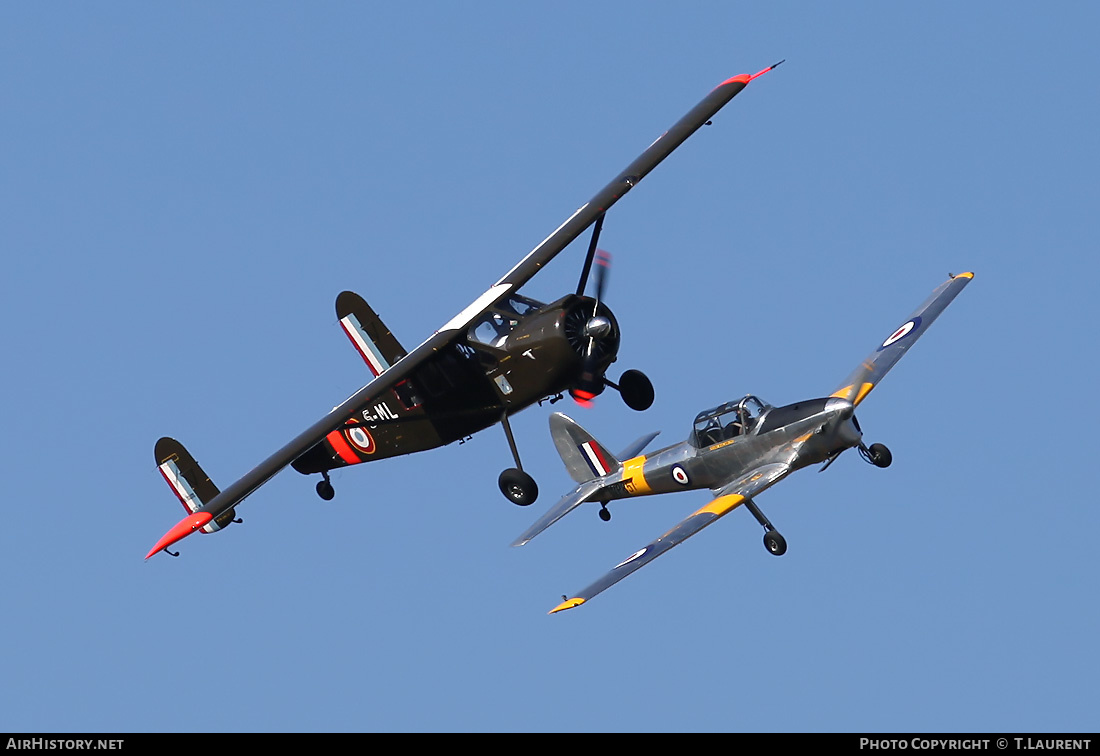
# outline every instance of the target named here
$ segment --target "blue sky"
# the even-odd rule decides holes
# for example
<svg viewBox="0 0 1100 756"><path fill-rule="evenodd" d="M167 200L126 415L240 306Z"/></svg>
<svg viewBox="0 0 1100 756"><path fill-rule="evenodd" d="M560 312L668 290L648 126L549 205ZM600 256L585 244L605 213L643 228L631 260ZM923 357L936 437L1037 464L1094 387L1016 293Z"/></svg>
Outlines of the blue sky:
<svg viewBox="0 0 1100 756"><path fill-rule="evenodd" d="M686 3L420 4L5 4L0 10L0 171L4 410L0 729L11 731L869 731L1096 732L1098 579L1094 420L1098 144L1096 8L1084 3ZM365 383L368 375L334 320L333 299L344 288L362 293L404 343L412 347L471 302L720 81L786 59L784 66L756 81L612 210L600 241L615 256L607 298L625 332L616 370L642 368L656 384L656 404L639 415L611 395L571 413L612 450L659 428L658 446L683 440L697 411L751 392L776 405L827 393L951 272L975 271L975 279L859 410L866 439L891 446L894 466L879 471L846 454L824 474L800 471L757 500L790 544L781 560L766 554L751 514L739 510L577 610L548 617L547 610L708 501L705 491L620 503L608 525L584 507L520 550L507 545L573 485L549 439L546 408L530 408L513 421L525 465L541 484L540 500L525 510L505 502L495 481L511 457L499 427L467 443L336 473L336 500L320 502L310 479L286 470L239 507L245 524L183 542L181 559L142 557L183 512L155 469L152 446L162 434L180 439L224 487ZM575 242L522 291L547 302L574 287L586 240Z"/></svg>

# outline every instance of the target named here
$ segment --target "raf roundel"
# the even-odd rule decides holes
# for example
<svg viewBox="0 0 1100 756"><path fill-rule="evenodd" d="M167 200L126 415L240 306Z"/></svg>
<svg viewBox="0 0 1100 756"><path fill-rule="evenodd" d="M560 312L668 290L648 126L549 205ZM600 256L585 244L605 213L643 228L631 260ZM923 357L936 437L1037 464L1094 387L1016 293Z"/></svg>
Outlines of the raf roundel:
<svg viewBox="0 0 1100 756"><path fill-rule="evenodd" d="M920 326L921 322L921 317L916 317L901 326L889 337L885 340L879 350L885 349L909 335L912 331Z"/></svg>
<svg viewBox="0 0 1100 756"><path fill-rule="evenodd" d="M688 485L690 482L689 476L682 466L678 465L674 465L671 471L672 478L681 485Z"/></svg>

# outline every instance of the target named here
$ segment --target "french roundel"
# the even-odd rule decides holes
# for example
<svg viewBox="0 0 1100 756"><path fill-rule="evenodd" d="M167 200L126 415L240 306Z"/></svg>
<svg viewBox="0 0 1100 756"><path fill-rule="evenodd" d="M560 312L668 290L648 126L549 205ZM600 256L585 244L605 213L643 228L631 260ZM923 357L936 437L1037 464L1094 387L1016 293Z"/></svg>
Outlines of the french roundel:
<svg viewBox="0 0 1100 756"><path fill-rule="evenodd" d="M885 340L880 348L880 350L890 346L895 343L904 338L921 324L921 318L916 317L901 326L889 337Z"/></svg>
<svg viewBox="0 0 1100 756"><path fill-rule="evenodd" d="M373 438L367 429L362 427L353 427L345 430L344 435L352 446L365 454L372 454L375 450L376 446Z"/></svg>
<svg viewBox="0 0 1100 756"><path fill-rule="evenodd" d="M690 480L688 475L682 466L678 465L674 465L671 471L672 478L678 483L682 485L689 485Z"/></svg>

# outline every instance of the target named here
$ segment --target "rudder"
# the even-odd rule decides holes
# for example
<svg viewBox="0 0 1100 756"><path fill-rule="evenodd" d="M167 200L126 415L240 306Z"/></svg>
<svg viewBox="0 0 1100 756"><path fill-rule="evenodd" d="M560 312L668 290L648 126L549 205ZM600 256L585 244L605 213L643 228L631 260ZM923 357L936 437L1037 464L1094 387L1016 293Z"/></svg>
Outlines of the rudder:
<svg viewBox="0 0 1100 756"><path fill-rule="evenodd" d="M337 316L343 329L373 374L378 376L396 362L404 357L406 353L396 338L362 297L352 291L345 291L338 295L335 305Z"/></svg>
<svg viewBox="0 0 1100 756"><path fill-rule="evenodd" d="M212 500L220 491L198 463L181 443L170 437L163 437L157 441L154 452L159 471L188 512L193 513ZM231 509L226 512L203 527L202 532L215 532L225 527L235 520L235 510Z"/></svg>
<svg viewBox="0 0 1100 756"><path fill-rule="evenodd" d="M550 414L550 430L556 448L572 478L579 483L602 477L621 468L620 460L576 422L561 412Z"/></svg>

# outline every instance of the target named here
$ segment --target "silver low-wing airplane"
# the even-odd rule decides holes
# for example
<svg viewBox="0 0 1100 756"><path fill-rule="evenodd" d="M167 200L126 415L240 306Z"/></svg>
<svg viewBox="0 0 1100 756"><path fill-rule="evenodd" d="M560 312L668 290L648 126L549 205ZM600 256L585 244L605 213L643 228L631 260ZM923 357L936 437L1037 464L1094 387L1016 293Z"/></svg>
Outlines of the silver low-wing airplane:
<svg viewBox="0 0 1100 756"><path fill-rule="evenodd" d="M597 581L552 609L553 613L579 606L744 503L765 531L764 544L769 553L780 556L788 549L783 537L755 504L753 498L796 470L822 462L825 470L843 451L855 447L869 463L885 468L893 461L890 451L879 442L866 447L854 410L974 276L970 272L955 275L935 289L931 296L878 346L872 354L829 396L777 407L750 395L698 414L688 440L646 455L636 456L656 434L639 439L621 457L615 457L579 425L562 413L551 414L550 425L555 445L577 487L536 522L511 545L523 545L584 502L599 502L601 519L610 520L608 501L636 496L708 488L716 498L651 543L627 557Z"/></svg>
<svg viewBox="0 0 1100 756"><path fill-rule="evenodd" d="M643 411L653 401L652 384L640 371L626 371L616 385L604 375L619 345L619 328L601 297L608 256L596 247L605 213L686 139L703 126L754 79L776 67L778 63L755 74L734 76L721 83L498 281L415 349L406 352L361 296L344 291L336 300L337 318L375 378L226 489L220 491L181 443L169 437L161 438L155 446L156 465L189 514L166 533L146 555L147 559L195 531L216 532L237 521L234 507L288 465L303 474L322 474L316 492L326 501L335 495L327 473L332 469L445 445L498 423L503 425L516 466L502 472L498 482L503 494L519 506L532 503L538 488L522 467L508 421L508 416L547 398L553 403L567 391L579 402L588 403L607 386L617 389L629 407ZM594 230L576 292L547 305L520 295L516 291L590 226ZM597 264L595 297L583 296L593 263Z"/></svg>

